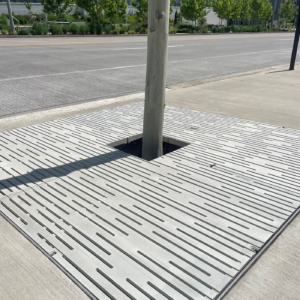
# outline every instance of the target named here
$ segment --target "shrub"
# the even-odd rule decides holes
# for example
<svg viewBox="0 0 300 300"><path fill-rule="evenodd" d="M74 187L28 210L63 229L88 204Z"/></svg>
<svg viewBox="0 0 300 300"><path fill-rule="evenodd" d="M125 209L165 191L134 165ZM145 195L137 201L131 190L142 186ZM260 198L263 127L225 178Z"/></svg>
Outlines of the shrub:
<svg viewBox="0 0 300 300"><path fill-rule="evenodd" d="M143 27L141 27L139 31L141 35L142 34L147 34L148 31L147 28Z"/></svg>
<svg viewBox="0 0 300 300"><path fill-rule="evenodd" d="M62 21L71 23L75 21L76 21L74 17L68 14L67 14L62 18L64 19L60 21Z"/></svg>
<svg viewBox="0 0 300 300"><path fill-rule="evenodd" d="M110 20L108 19L103 19L102 22L102 24L107 25L111 25L112 24Z"/></svg>
<svg viewBox="0 0 300 300"><path fill-rule="evenodd" d="M169 34L176 34L177 33L177 29L170 29L169 32Z"/></svg>
<svg viewBox="0 0 300 300"><path fill-rule="evenodd" d="M229 26L224 26L224 30L227 34L228 33L231 31L231 27Z"/></svg>
<svg viewBox="0 0 300 300"><path fill-rule="evenodd" d="M241 30L242 26L234 26L234 32L241 32Z"/></svg>
<svg viewBox="0 0 300 300"><path fill-rule="evenodd" d="M79 28L76 24L72 23L71 25L70 23L69 30L72 34L78 34Z"/></svg>
<svg viewBox="0 0 300 300"><path fill-rule="evenodd" d="M183 24L179 26L179 29L182 30L187 30L184 32L190 33L194 32L192 31L195 30L195 26L188 24Z"/></svg>
<svg viewBox="0 0 300 300"><path fill-rule="evenodd" d="M28 35L31 33L27 30L22 29L23 30L21 30L17 33L20 35Z"/></svg>
<svg viewBox="0 0 300 300"><path fill-rule="evenodd" d="M109 34L112 30L112 27L110 26L105 26L104 29L105 34Z"/></svg>
<svg viewBox="0 0 300 300"><path fill-rule="evenodd" d="M50 31L52 34L53 35L60 35L62 32L62 27L55 23L56 22L51 22L49 27Z"/></svg>
<svg viewBox="0 0 300 300"><path fill-rule="evenodd" d="M217 33L218 31L218 27L214 26L211 28L211 30L213 33Z"/></svg>
<svg viewBox="0 0 300 300"><path fill-rule="evenodd" d="M47 35L48 33L48 27L47 23L42 23L42 30L43 34Z"/></svg>
<svg viewBox="0 0 300 300"><path fill-rule="evenodd" d="M207 27L203 27L202 29L202 33L208 33L208 28Z"/></svg>
<svg viewBox="0 0 300 300"><path fill-rule="evenodd" d="M122 29L118 32L121 34L125 34L126 32L126 30L124 29Z"/></svg>
<svg viewBox="0 0 300 300"><path fill-rule="evenodd" d="M48 28L46 23L40 23L34 22L32 28L32 34L37 35L44 35L48 33Z"/></svg>
<svg viewBox="0 0 300 300"><path fill-rule="evenodd" d="M6 29L2 29L1 32L1 34L6 35L8 34L8 30Z"/></svg>
<svg viewBox="0 0 300 300"><path fill-rule="evenodd" d="M90 22L89 27L90 34L95 34L96 30L95 24L91 23Z"/></svg>
<svg viewBox="0 0 300 300"><path fill-rule="evenodd" d="M20 23L20 25L24 25L29 23L29 18L25 16L23 16L17 15L19 16L15 16L18 20Z"/></svg>
<svg viewBox="0 0 300 300"><path fill-rule="evenodd" d="M96 24L96 29L95 27L96 31L96 34L99 35L103 34L103 28L102 24ZM104 28L108 27L109 31L111 30L111 27L109 26L107 26Z"/></svg>
<svg viewBox="0 0 300 300"><path fill-rule="evenodd" d="M54 21L58 21L58 17L52 14L49 14L47 17L48 21L53 22Z"/></svg>
<svg viewBox="0 0 300 300"><path fill-rule="evenodd" d="M275 27L271 29L275 32L280 31L281 31L280 27Z"/></svg>
<svg viewBox="0 0 300 300"><path fill-rule="evenodd" d="M243 26L243 32L251 32L252 30L252 26Z"/></svg>
<svg viewBox="0 0 300 300"><path fill-rule="evenodd" d="M109 32L111 33L109 34L116 35L118 34L118 31L116 30L113 30Z"/></svg>
<svg viewBox="0 0 300 300"><path fill-rule="evenodd" d="M130 30L129 29L128 34L134 34L137 33L133 30Z"/></svg>
<svg viewBox="0 0 300 300"><path fill-rule="evenodd" d="M189 32L185 29L178 29L177 33L187 33Z"/></svg>
<svg viewBox="0 0 300 300"><path fill-rule="evenodd" d="M62 24L62 32L63 34L67 34L68 32L68 25L64 24L63 26Z"/></svg>
<svg viewBox="0 0 300 300"><path fill-rule="evenodd" d="M224 33L225 31L225 30L224 26L220 26L222 27L219 27L219 31L220 33Z"/></svg>
<svg viewBox="0 0 300 300"><path fill-rule="evenodd" d="M87 29L85 25L80 25L78 29L78 31L80 35L85 35L87 33Z"/></svg>

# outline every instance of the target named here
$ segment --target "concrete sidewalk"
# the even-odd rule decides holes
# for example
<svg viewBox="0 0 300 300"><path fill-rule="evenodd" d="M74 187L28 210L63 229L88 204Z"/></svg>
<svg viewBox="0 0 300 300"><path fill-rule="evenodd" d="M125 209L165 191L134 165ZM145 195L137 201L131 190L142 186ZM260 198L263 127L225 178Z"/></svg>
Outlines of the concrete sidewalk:
<svg viewBox="0 0 300 300"><path fill-rule="evenodd" d="M223 80L178 89L174 87L167 94L167 105L176 106L249 120L280 126L300 129L300 87L299 83L300 75L300 68L296 65L296 70L290 73L283 68L276 68L260 73ZM0 236L1 240L0 249L0 299L67 299L89 299L86 295L51 262L27 240L21 235L0 216ZM300 289L300 273L299 269L300 263L299 249L300 245L300 217L297 217L293 222L250 270L236 285L224 299L229 300L283 300L294 300L299 299ZM69 107L53 113L42 112L0 120L0 131L79 114L78 107ZM124 104L141 101L141 94L137 97L123 98L119 101L109 101L104 105L100 102L87 108L79 113L95 111Z"/></svg>
<svg viewBox="0 0 300 300"><path fill-rule="evenodd" d="M286 67L275 67L266 71L251 75L242 76L189 87L179 89L177 90L175 86L173 91L167 93L167 105L171 105L229 116L249 120L270 124L298 129L300 129L300 86L299 82L300 78L300 66L296 64L296 70L292 72Z"/></svg>

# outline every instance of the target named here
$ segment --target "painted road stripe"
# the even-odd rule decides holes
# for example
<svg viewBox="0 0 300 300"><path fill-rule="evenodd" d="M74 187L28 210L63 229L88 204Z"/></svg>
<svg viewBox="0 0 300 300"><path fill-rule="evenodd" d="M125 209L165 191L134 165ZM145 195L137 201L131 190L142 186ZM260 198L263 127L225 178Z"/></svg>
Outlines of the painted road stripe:
<svg viewBox="0 0 300 300"><path fill-rule="evenodd" d="M18 77L2 79L1 78L0 82L15 80L26 79L34 78L38 78L50 76L57 76L75 74L79 74L95 72L102 71L113 70L130 68L141 67L146 66L146 64L140 64L138 65L122 66L118 67L106 68L89 70L81 71L77 71L61 73L48 74L40 75L35 75L22 77ZM277 52L279 51L290 50L290 48L284 48L286 49L281 49L262 51L245 53L235 54L222 56L204 57L196 59L181 60L175 61L169 61L168 64L172 63L176 63L189 61L193 61L207 59L223 58L228 57L246 55L250 55L260 53L276 51Z"/></svg>
<svg viewBox="0 0 300 300"><path fill-rule="evenodd" d="M147 47L143 47L141 48L125 48L113 49L111 49L115 51L130 50L134 50L147 49ZM174 46L167 46L170 48L180 47L184 47L186 45L178 45Z"/></svg>

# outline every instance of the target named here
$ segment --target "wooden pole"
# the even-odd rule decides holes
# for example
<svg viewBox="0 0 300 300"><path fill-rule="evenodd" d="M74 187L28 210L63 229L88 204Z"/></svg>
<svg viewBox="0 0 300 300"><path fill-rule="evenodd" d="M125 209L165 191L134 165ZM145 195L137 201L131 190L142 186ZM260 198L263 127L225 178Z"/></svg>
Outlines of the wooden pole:
<svg viewBox="0 0 300 300"><path fill-rule="evenodd" d="M147 71L146 76L145 99L144 118L142 159L151 160L160 157L163 153L163 127L165 100L166 78L167 65L169 26L169 22L170 0L152 0L148 2L148 34L147 57Z"/></svg>

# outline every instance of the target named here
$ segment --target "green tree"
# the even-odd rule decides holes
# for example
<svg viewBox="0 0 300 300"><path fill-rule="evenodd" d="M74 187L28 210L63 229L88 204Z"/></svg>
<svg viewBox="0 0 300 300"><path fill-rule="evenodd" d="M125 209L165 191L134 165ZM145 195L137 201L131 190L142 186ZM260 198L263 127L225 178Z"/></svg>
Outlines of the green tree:
<svg viewBox="0 0 300 300"><path fill-rule="evenodd" d="M102 11L104 11L105 7L105 1L99 0L77 0L77 5L87 11L91 18L98 24L100 24L101 20L103 19L103 15Z"/></svg>
<svg viewBox="0 0 300 300"><path fill-rule="evenodd" d="M135 13L137 21L140 22L147 23L148 15L148 0L131 0L131 5L138 10L137 11L136 13ZM170 15L173 11L173 9L172 4L177 0L170 0Z"/></svg>
<svg viewBox="0 0 300 300"><path fill-rule="evenodd" d="M71 5L75 2L72 0L41 0L41 3L44 7L43 11L46 13L51 13L56 15L62 20L65 15L70 13L73 9L73 5Z"/></svg>
<svg viewBox="0 0 300 300"><path fill-rule="evenodd" d="M247 20L248 22L251 18L251 0L241 0L241 6L240 19L244 21Z"/></svg>
<svg viewBox="0 0 300 300"><path fill-rule="evenodd" d="M205 0L183 0L181 6L181 11L182 17L195 23L196 26L196 21L200 20L202 23L209 11L207 8L207 1Z"/></svg>
<svg viewBox="0 0 300 300"><path fill-rule="evenodd" d="M123 19L127 12L127 8L128 6L126 0L104 0L105 3L103 3L104 5L105 14L108 18L114 22L114 27L116 24L116 17L121 18Z"/></svg>
<svg viewBox="0 0 300 300"><path fill-rule="evenodd" d="M173 5L172 7L173 3L177 0L170 0L170 15L173 11Z"/></svg>
<svg viewBox="0 0 300 300"><path fill-rule="evenodd" d="M279 13L280 17L286 21L286 22L290 22L294 21L296 14L298 10L298 6L296 6L295 0L286 0L285 3L281 4L279 9Z"/></svg>
<svg viewBox="0 0 300 300"><path fill-rule="evenodd" d="M225 19L224 9L223 6L225 6L223 0L212 0L210 3L210 5L215 13L216 13L218 17L221 21L221 25L222 24L222 20Z"/></svg>
<svg viewBox="0 0 300 300"><path fill-rule="evenodd" d="M236 1L231 1L232 3L232 8L231 17L233 20L237 20L240 19L242 6L243 3L242 0L234 0Z"/></svg>
<svg viewBox="0 0 300 300"><path fill-rule="evenodd" d="M230 19L239 19L240 17L242 6L242 1L240 0L214 0L211 2L211 6L213 10L221 20L226 19L228 23Z"/></svg>
<svg viewBox="0 0 300 300"><path fill-rule="evenodd" d="M24 4L27 9L28 9L29 13L30 14L32 6L32 3L31 5L30 0L24 0Z"/></svg>
<svg viewBox="0 0 300 300"><path fill-rule="evenodd" d="M259 21L265 22L269 21L273 13L273 9L272 5L269 0L252 0L251 3L251 15L252 19L257 20L261 20Z"/></svg>
<svg viewBox="0 0 300 300"><path fill-rule="evenodd" d="M265 24L267 24L268 20L269 22L273 14L273 7L269 0L263 0L263 9L261 14L260 19L263 23L264 20Z"/></svg>
<svg viewBox="0 0 300 300"><path fill-rule="evenodd" d="M135 14L138 22L140 22L147 23L148 13L148 0L131 0L131 3L133 7L137 9L137 11Z"/></svg>

